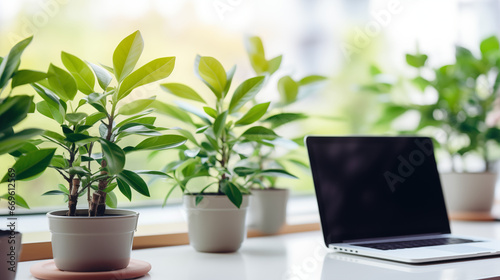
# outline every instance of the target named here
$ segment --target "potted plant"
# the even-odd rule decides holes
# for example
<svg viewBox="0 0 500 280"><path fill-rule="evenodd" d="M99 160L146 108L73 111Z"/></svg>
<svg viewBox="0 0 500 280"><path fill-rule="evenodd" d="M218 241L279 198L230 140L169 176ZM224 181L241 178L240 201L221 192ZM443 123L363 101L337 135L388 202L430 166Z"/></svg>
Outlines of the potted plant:
<svg viewBox="0 0 500 280"><path fill-rule="evenodd" d="M266 175L256 176L252 173L248 180L252 182L251 188L252 198L250 205L249 226L265 234L276 234L286 222L286 212L289 193L289 188L280 188L276 186L277 178L281 177L298 178L286 170L285 162L296 164L303 167L308 165L297 158L290 155L290 151L298 147L297 143L302 144L303 135L296 136L298 143L279 138L274 141L258 142L254 143L254 152L250 160L255 170L271 170L275 172L266 172ZM290 75L285 75L278 80L277 87L279 94L279 101L274 103L274 108L270 108L261 122L264 126L274 129L278 129L284 125L307 119L307 115L299 112L291 112L288 108L299 100L299 96L303 96L309 87L325 80L324 76L314 75L307 76L299 80L294 80ZM245 43L249 59L254 72L258 75L272 76L278 69L281 63L282 55L267 61L262 41L258 36L248 37ZM275 152L277 147L287 150L279 155Z"/></svg>
<svg viewBox="0 0 500 280"><path fill-rule="evenodd" d="M72 54L61 52L61 59L67 71L51 64L47 74L47 78L31 85L43 99L36 104L37 112L59 124L60 131L46 130L43 135L44 142L55 144L58 149L51 149L53 156L47 156L50 168L56 170L67 184L60 184L57 189L45 193L44 195L63 195L68 204L68 209L52 211L47 214L52 235L52 247L56 268L67 271L105 271L125 268L129 265L133 236L138 220L138 213L130 210L106 209L106 205L115 208L118 201L113 191L117 188L127 199L132 200L132 189L145 196L149 196L148 187L140 174L167 175L157 171L134 171L127 169L125 164L128 153L145 150L160 150L180 146L187 140L183 136L171 134L161 134L167 129L153 125L156 117L148 116L152 111L149 107L155 98L133 100L123 104L132 91L138 87L169 77L174 67L175 57L164 57L155 59L134 71L144 45L140 32L136 31L121 41L113 52L113 67L103 66L85 62ZM80 197L87 197L88 208L77 208ZM147 137L141 141L137 141L138 136ZM101 91L96 90L96 78ZM117 82L112 85L113 74ZM76 98L81 92L83 99ZM133 146L128 146L135 141L139 142ZM23 155L29 159L30 153Z"/></svg>
<svg viewBox="0 0 500 280"><path fill-rule="evenodd" d="M448 210L459 219L463 213L489 214L493 203L497 173L491 166L490 161L494 159L493 151L498 148L500 140L500 129L494 124L488 124L487 119L492 112L500 83L500 51L498 39L493 36L482 41L480 45L480 57L476 57L472 52L465 48L456 46L456 59L454 63L435 68L429 67L426 62L429 56L419 53L406 56L406 62L417 70L417 76L410 80L412 85L423 92L434 94L430 101L418 104L408 100L404 103L389 103L385 110L382 123L391 124L396 119L408 111L418 112L420 120L416 128L405 132L430 133L435 137L437 146L448 155L452 172L441 172L441 179ZM465 158L471 154L479 157L483 162L482 172L469 172ZM368 88L374 91L384 94L397 86L383 82L376 82ZM380 75L377 70L375 76Z"/></svg>
<svg viewBox="0 0 500 280"><path fill-rule="evenodd" d="M245 219L249 198L249 192L246 187L250 183L244 178L250 174L264 175L269 171L253 169L246 165L248 154L245 150L253 143L273 140L278 136L270 129L255 124L267 111L270 103L266 102L249 106L249 103L262 88L266 78L265 76L256 76L243 81L230 95L229 92L236 66L226 71L220 62L213 57L197 56L195 62L195 72L213 94L213 101L207 102L192 88L183 84L173 83L161 84L162 89L176 96L204 104L203 111L184 103L178 103L178 107L156 102L157 111L183 121L194 128L195 134L185 131L181 132L190 140L192 147L182 146L179 160L168 165L165 170L173 176L174 184L166 196L165 202L175 188L180 188L184 194L183 200L188 214L188 224L190 244L199 252L232 252L239 249L246 234ZM193 135L200 135L200 140Z"/></svg>
<svg viewBox="0 0 500 280"><path fill-rule="evenodd" d="M14 127L20 122L25 119L31 108L33 97L26 95L12 95L13 89L24 84L28 81L36 81L44 78L44 73L31 70L19 70L21 56L25 49L32 42L32 36L19 42L14 46L5 57L0 57L0 95L10 86L10 91L5 98L0 98L0 118L2 121L0 124L0 156L9 153L16 155L20 149L26 149L33 145L27 141L43 132L39 129L26 129L19 131L14 131ZM18 173L14 168L9 168L7 173L1 180L2 183L7 183L7 193L0 196L0 200L3 199L7 200L8 206L8 213L10 217L7 230L0 230L0 251L4 253L0 259L1 263L0 268L0 279L15 279L18 260L21 248L21 233L16 230L17 226L16 218L14 218L16 205L27 208L29 208L24 199L16 193L16 180L21 180L27 176L32 176L44 170L48 166L40 163L38 171L27 171L33 173L29 174L25 172Z"/></svg>

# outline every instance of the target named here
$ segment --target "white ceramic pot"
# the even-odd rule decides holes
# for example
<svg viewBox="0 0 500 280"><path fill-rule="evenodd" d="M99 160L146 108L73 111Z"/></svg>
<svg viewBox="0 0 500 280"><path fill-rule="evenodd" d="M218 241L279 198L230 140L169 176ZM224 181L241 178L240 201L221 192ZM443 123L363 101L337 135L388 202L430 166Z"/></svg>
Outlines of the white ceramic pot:
<svg viewBox="0 0 500 280"><path fill-rule="evenodd" d="M289 194L289 189L283 189L273 188L271 189L252 189L252 198L250 202L249 215L249 224L250 228L255 229L265 234L276 234L286 222L286 211Z"/></svg>
<svg viewBox="0 0 500 280"><path fill-rule="evenodd" d="M83 216L87 214L87 209L77 210L77 214L82 216L65 216L67 210L53 211L46 214L49 220L49 226L52 236L52 245L53 255L56 267L65 271L85 272L92 271L105 271L121 269L127 267L129 263L133 240L134 231L136 230L138 219L138 213L130 210L106 209L105 216L93 217Z"/></svg>
<svg viewBox="0 0 500 280"><path fill-rule="evenodd" d="M196 195L184 195L184 205L187 211L188 227L188 232L190 243L197 251L214 253L233 252L237 251L240 247L246 236L246 226L245 224L246 214L249 202L249 195L243 195L243 201L239 209L224 195L205 195L202 201L197 206L195 203Z"/></svg>
<svg viewBox="0 0 500 280"><path fill-rule="evenodd" d="M7 230L0 230L0 250L1 254L0 259L0 279L5 280L14 280L16 276L17 268L17 264L19 259L21 248L21 240L22 236L19 232Z"/></svg>
<svg viewBox="0 0 500 280"><path fill-rule="evenodd" d="M448 212L452 214L471 213L481 213L490 212L494 203L495 193L495 187L497 179L497 173L441 173L440 176L446 203Z"/></svg>

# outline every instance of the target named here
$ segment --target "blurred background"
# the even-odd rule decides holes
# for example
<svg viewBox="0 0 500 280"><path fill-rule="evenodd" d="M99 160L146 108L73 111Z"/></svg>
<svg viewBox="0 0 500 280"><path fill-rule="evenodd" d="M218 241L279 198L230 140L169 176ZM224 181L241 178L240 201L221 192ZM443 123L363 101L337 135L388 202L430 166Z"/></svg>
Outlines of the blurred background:
<svg viewBox="0 0 500 280"><path fill-rule="evenodd" d="M445 0L439 1L373 0L168 0L135 1L131 0L0 0L0 56L5 56L15 43L34 34L34 40L23 55L21 68L46 71L50 63L62 67L60 52L65 51L91 62L111 65L113 51L122 38L137 30L141 31L146 45L138 66L160 56L176 56L176 68L167 81L187 83L204 95L210 94L192 72L195 54L217 57L228 70L233 64L238 66L235 78L238 83L254 74L244 48L244 37L256 35L262 37L268 58L283 54L283 63L279 75L289 75L298 79L306 75L319 74L328 77L328 82L304 94L291 110L308 114L311 119L281 128L279 134L293 139L307 134L336 135L359 134L390 134L397 130L394 125L380 126L375 123L383 116L384 95L373 95L362 88L372 81L374 68L384 72L389 83L397 75L413 75L416 70L407 66L405 54L419 51L429 56L427 63L432 66L454 62L456 45L467 47L475 54L479 54L479 42L486 37L500 34L500 0ZM39 197L62 181L54 170L48 170L42 177L26 182L18 182L17 192L25 198L34 210L42 211L64 205L60 197ZM291 167L300 180L279 179L278 186L290 187L295 195L313 194L312 180L307 170ZM146 155L140 153L126 163L129 169L160 169L175 153L167 152L151 157L145 162ZM155 181L150 188L154 200L145 200L135 193L134 205L161 204L168 189L167 182ZM131 94L128 101L152 95L165 102L174 102L175 98L161 91L158 86L148 86ZM39 115L29 117L18 127L36 127L57 129L52 122ZM258 98L275 100L278 95L275 81L271 81ZM11 156L0 156L0 173L4 173L14 161ZM36 95L31 87L23 86L15 89L14 94ZM177 126L176 121L160 116L158 122L167 127ZM410 113L399 124L410 126L415 119ZM302 147L292 152L307 162L306 153ZM118 193L120 207L128 207L127 200Z"/></svg>

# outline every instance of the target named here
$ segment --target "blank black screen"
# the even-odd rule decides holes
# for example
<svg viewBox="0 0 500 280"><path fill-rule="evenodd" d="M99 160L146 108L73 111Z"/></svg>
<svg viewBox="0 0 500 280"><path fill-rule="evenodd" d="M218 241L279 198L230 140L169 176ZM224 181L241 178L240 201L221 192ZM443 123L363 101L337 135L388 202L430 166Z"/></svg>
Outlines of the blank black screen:
<svg viewBox="0 0 500 280"><path fill-rule="evenodd" d="M306 140L323 230L326 244L343 242L351 240L434 233L450 233L449 223L435 160L431 138L422 137L308 137Z"/></svg>

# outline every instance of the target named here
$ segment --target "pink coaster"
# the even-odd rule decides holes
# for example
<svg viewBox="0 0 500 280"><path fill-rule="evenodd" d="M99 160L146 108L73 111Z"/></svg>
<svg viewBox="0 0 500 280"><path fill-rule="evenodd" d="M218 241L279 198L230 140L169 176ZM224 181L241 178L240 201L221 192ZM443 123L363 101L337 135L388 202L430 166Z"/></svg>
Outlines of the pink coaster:
<svg viewBox="0 0 500 280"><path fill-rule="evenodd" d="M112 271L92 272L72 272L59 270L55 265L54 260L48 260L34 264L30 269L31 274L38 279L51 280L69 280L67 279L76 280L115 280L136 278L147 274L151 269L151 265L147 262L139 260L131 259L129 264L126 268Z"/></svg>

